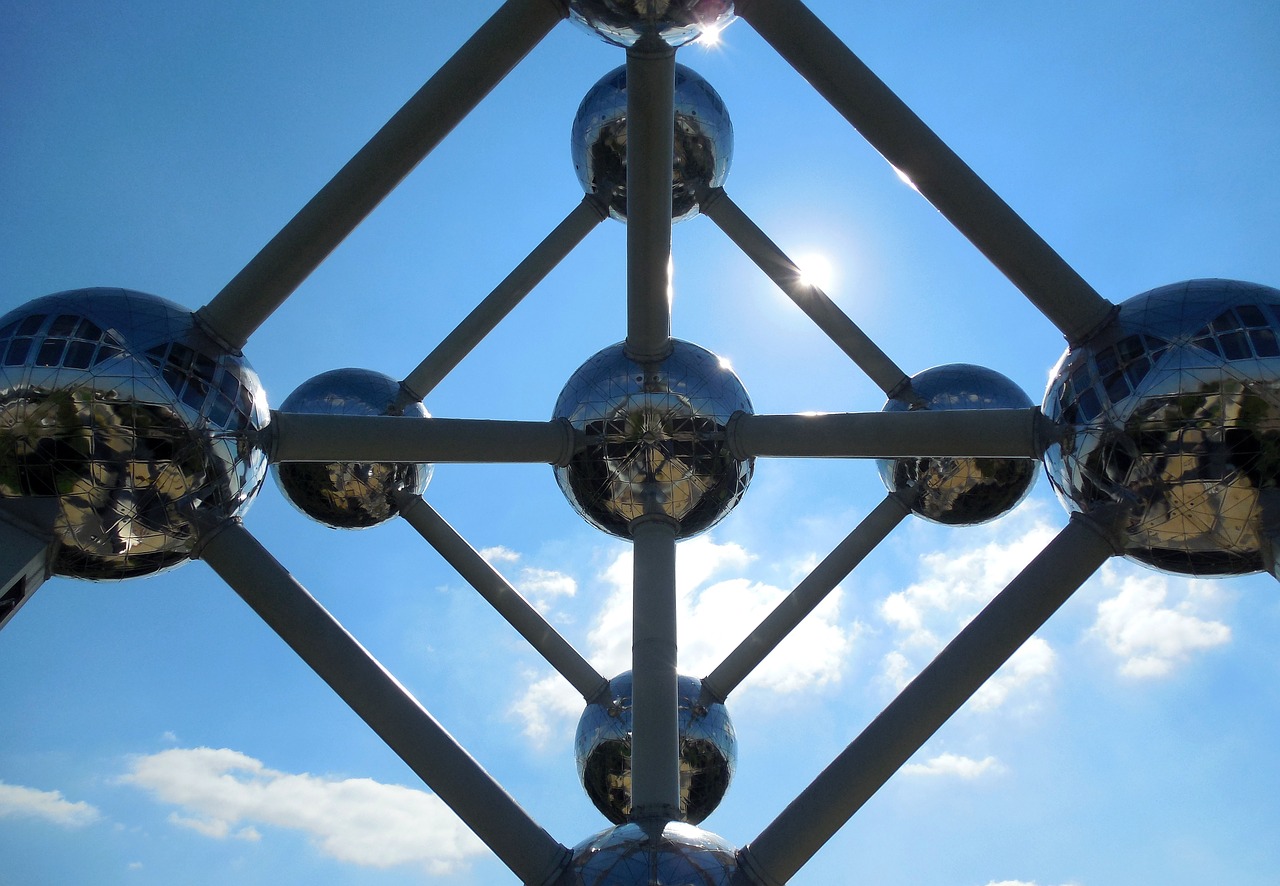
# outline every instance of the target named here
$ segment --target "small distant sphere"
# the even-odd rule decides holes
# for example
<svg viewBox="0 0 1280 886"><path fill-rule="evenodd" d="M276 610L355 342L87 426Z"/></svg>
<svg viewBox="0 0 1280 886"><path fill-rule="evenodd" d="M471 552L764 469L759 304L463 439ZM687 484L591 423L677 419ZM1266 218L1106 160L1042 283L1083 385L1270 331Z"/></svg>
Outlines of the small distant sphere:
<svg viewBox="0 0 1280 886"><path fill-rule="evenodd" d="M1246 574L1266 569L1267 527L1279 526L1280 435L1280 290L1256 284L1228 280L1200 279L1161 287L1124 301L1113 323L1087 342L1068 350L1053 371L1043 407L1045 415L1070 427L1069 435L1045 453L1050 480L1067 509L1088 512L1100 505L1117 503L1125 516L1121 530L1125 556L1159 569L1183 575L1218 576Z"/></svg>
<svg viewBox="0 0 1280 886"><path fill-rule="evenodd" d="M286 499L305 515L332 528L357 529L372 527L398 516L397 494L403 492L420 495L425 491L433 471L431 464L334 462L330 463L283 463L272 466L275 479ZM401 415L426 418L429 414L420 402L401 410L394 407L401 387L397 381L386 375L366 369L346 368L324 372L303 383L281 404L280 411L311 414L380 416Z"/></svg>
<svg viewBox="0 0 1280 886"><path fill-rule="evenodd" d="M914 487L918 494L912 509L916 514L933 522L949 525L975 525L993 520L1010 511L1027 496L1036 479L1038 464L1032 459L963 457L907 457L876 460L882 479L890 492ZM930 410L1032 408L1032 400L1016 384L998 372L971 364L947 364L923 371L910 379L913 389ZM882 409L886 412L907 411L909 407L900 400L889 400Z"/></svg>
<svg viewBox="0 0 1280 886"><path fill-rule="evenodd" d="M191 312L158 296L122 289L95 288L62 292L40 298L0 317L0 498L56 501L54 573L58 575L99 580L148 575L185 562L197 547L201 526L238 516L248 508L266 475L266 460L258 435L269 419L266 398L258 377L242 356L231 354L200 330Z"/></svg>
<svg viewBox="0 0 1280 886"><path fill-rule="evenodd" d="M690 218L699 211L697 196L703 189L722 186L729 171L733 150L733 127L723 101L706 80L686 66L675 65L675 118L672 201L673 222ZM607 200L612 217L626 221L627 136L626 129L627 102L625 65L604 76L583 98L573 124L571 148L575 171L585 193L595 193Z"/></svg>
<svg viewBox="0 0 1280 886"><path fill-rule="evenodd" d="M718 33L735 19L733 0L667 0L661 3L650 0L569 0L571 19L611 44L626 47L634 45L644 36L655 35L671 46L678 47L694 41L708 32Z"/></svg>
<svg viewBox="0 0 1280 886"><path fill-rule="evenodd" d="M644 515L665 515L680 522L678 538L687 538L708 529L728 514L743 496L751 478L754 459L734 459L725 440L726 425L734 412L752 412L749 396L730 367L709 351L684 341L672 340L673 351L661 361L641 364L626 356L622 342L598 352L573 374L558 397L553 417L567 419L588 441L566 466L554 469L560 488L580 515L596 527L622 538L630 538L629 522Z"/></svg>
<svg viewBox="0 0 1280 886"><path fill-rule="evenodd" d="M630 823L602 831L575 847L563 883L573 886L729 886L737 867L735 848L718 836L685 823L671 822L662 827Z"/></svg>
<svg viewBox="0 0 1280 886"><path fill-rule="evenodd" d="M720 703L700 705L701 680L681 675L678 679L678 718L680 765L680 814L683 821L693 824L701 822L717 808L724 796L736 768L737 752L736 736L725 706ZM632 673L627 671L611 680L608 701L588 705L579 721L575 742L575 752L580 780L597 809L616 825L626 822L631 812Z"/></svg>

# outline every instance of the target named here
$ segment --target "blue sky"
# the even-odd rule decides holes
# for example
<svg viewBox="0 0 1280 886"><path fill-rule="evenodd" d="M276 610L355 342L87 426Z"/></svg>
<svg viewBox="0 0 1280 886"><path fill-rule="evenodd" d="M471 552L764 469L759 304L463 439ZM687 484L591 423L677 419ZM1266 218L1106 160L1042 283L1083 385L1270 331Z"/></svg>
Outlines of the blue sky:
<svg viewBox="0 0 1280 886"><path fill-rule="evenodd" d="M0 884L485 884L515 882L390 752L201 562L149 579L111 585L52 579L0 635ZM97 3L0 3L0 307L84 285L125 286L198 307L214 295L486 18L496 3L224 3L200 8L131 0ZM1280 596L1271 577L1195 583L1113 560L813 859L794 883L1082 886L1274 882L1277 851ZM1280 284L1280 193L1273 167L1280 150L1280 8L1264 2L1059 5L811 2L811 8L1101 293L1114 301L1183 278L1214 276ZM624 54L564 23L382 204L245 346L274 407L306 378L346 365L404 376L580 199L567 144L577 102ZM828 291L907 373L945 362L978 362L1010 376L1038 401L1064 343L1055 329L740 21L714 50L691 46L677 55L721 92L734 121L737 150L725 190L792 256L826 255L835 269ZM572 846L605 825L577 785L570 744L581 702L406 524L340 534L298 516L268 480L245 523L559 841ZM751 840L1066 521L1043 476L1024 507L997 523L962 530L906 521L729 702L740 739L739 776L707 827L739 846ZM884 496L873 463L763 460L740 508L711 532L680 546L682 670L701 676ZM627 668L628 548L581 523L544 466L438 466L426 497L606 674ZM878 410L884 397L705 218L674 228L675 333L729 358L760 412ZM544 419L576 366L625 334L624 226L603 223L426 401L433 416Z"/></svg>

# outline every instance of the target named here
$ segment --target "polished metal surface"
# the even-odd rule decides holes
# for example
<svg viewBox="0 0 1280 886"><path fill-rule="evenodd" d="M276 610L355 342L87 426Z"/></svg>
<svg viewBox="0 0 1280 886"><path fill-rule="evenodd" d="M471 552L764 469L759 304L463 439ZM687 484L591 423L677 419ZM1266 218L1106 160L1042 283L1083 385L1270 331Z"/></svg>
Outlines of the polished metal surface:
<svg viewBox="0 0 1280 886"><path fill-rule="evenodd" d="M1114 322L1087 343L1068 350L1053 371L1043 407L1045 415L1073 427L1069 436L1046 452L1046 466L1055 489L1069 510L1089 512L1101 504L1117 502L1126 512L1121 538L1126 556L1169 572L1200 576L1244 574L1264 569L1265 526L1275 526L1280 458L1280 290L1231 280L1192 280L1155 289L1124 302Z"/></svg>
<svg viewBox="0 0 1280 886"><path fill-rule="evenodd" d="M567 466L554 469L561 489L576 509L590 524L619 537L630 538L629 522L644 515L666 515L680 522L679 538L688 538L714 525L738 504L749 483L755 461L735 458L728 452L724 426L735 412L751 413L751 401L731 368L712 353L691 343L672 339L673 352L660 362L641 364L625 356L623 343L612 345L593 356L574 373L558 397L553 418L566 418L587 440Z"/></svg>
<svg viewBox="0 0 1280 886"><path fill-rule="evenodd" d="M682 821L697 825L716 809L727 790L736 767L737 743L732 723L723 703L700 704L701 680L681 675L678 680L678 718L680 761L680 810ZM627 821L631 813L632 713L632 674L629 670L610 681L608 700L588 704L578 724L574 748L580 779L596 808L616 825Z"/></svg>
<svg viewBox="0 0 1280 886"><path fill-rule="evenodd" d="M645 36L655 35L671 46L680 46L694 41L707 32L717 33L734 20L734 0L596 0L569 0L570 16L573 21L595 33L607 42L624 47L633 45Z"/></svg>
<svg viewBox="0 0 1280 886"><path fill-rule="evenodd" d="M53 530L59 544L54 563L55 574L90 579L120 579L152 573L185 562L197 546L200 522L217 522L244 513L266 474L266 457L257 439L269 416L262 385L243 357L229 354L199 330L190 311L158 297L128 290L99 288L63 292L34 300L0 318L0 498L51 497L59 502Z"/></svg>
<svg viewBox="0 0 1280 886"><path fill-rule="evenodd" d="M333 528L358 529L377 525L395 517L401 512L396 497L403 492L419 495L426 491L433 469L431 464L334 462L330 463L282 463L272 465L272 473L285 498L305 515ZM403 408L395 406L400 392L400 384L388 376L370 370L347 368L325 372L304 382L280 405L280 411L307 414L377 416L402 415L428 417L427 410L417 401Z"/></svg>
<svg viewBox="0 0 1280 886"><path fill-rule="evenodd" d="M1037 463L1029 459L982 457L906 457L876 460L881 477L890 493L913 487L919 493L911 509L918 515L933 522L950 525L973 525L993 520L1009 511L1025 498L1034 484L1037 472ZM1014 382L992 370L971 364L948 364L925 370L911 378L912 389L930 411L986 409L1031 408L1033 402ZM910 408L903 401L890 399L882 409L886 412L905 412Z"/></svg>
<svg viewBox="0 0 1280 886"><path fill-rule="evenodd" d="M558 886L649 886L654 883L686 886L729 886L737 865L734 847L716 835L681 822L669 822L663 825L625 824L600 832L574 848L569 868Z"/></svg>
<svg viewBox="0 0 1280 886"><path fill-rule="evenodd" d="M698 194L709 188L722 186L728 174L733 152L733 127L723 101L706 80L686 66L675 65L675 118L672 195L673 221L681 221L698 213ZM579 106L572 129L571 150L576 174L585 192L597 194L608 202L611 216L626 221L627 144L626 121L627 110L626 67L622 66L607 74L590 89Z"/></svg>

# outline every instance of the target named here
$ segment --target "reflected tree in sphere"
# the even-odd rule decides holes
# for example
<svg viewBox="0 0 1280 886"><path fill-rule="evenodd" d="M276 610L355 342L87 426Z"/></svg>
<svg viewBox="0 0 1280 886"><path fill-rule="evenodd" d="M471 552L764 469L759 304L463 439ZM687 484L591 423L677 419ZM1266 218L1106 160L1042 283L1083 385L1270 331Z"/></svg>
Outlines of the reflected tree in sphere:
<svg viewBox="0 0 1280 886"><path fill-rule="evenodd" d="M121 579L153 573L186 561L197 548L201 529L244 513L266 475L266 457L258 437L269 416L261 381L243 357L229 352L201 330L191 312L158 296L122 289L95 288L63 292L40 298L0 317L0 497L54 502L55 574L88 579Z"/></svg>
<svg viewBox="0 0 1280 886"><path fill-rule="evenodd" d="M700 346L673 339L671 353L660 361L640 363L627 356L622 342L598 352L573 374L556 401L553 418L566 418L586 441L567 465L554 469L560 488L580 515L597 528L623 538L630 538L630 521L645 515L665 515L679 522L679 538L687 538L711 527L733 509L746 491L755 461L733 457L726 442L726 426L733 413L753 411L744 387L726 363Z"/></svg>
<svg viewBox="0 0 1280 886"><path fill-rule="evenodd" d="M1053 371L1043 407L1045 415L1070 427L1068 435L1045 454L1053 487L1069 510L1086 511L1113 502L1123 508L1122 545L1128 557L1166 571L1201 576L1244 574L1268 568L1278 512L1277 487L1280 475L1280 291L1257 284L1211 279L1188 281L1154 289L1122 303L1113 322L1087 342L1068 350Z"/></svg>
<svg viewBox="0 0 1280 886"><path fill-rule="evenodd" d="M628 823L601 832L574 848L568 870L557 886L728 886L737 868L735 848L718 836L685 823L671 822L651 824Z"/></svg>
<svg viewBox="0 0 1280 886"><path fill-rule="evenodd" d="M728 174L733 152L733 127L723 101L706 80L686 66L675 65L675 106L672 202L673 222L690 218L699 211L698 197L705 189L722 186ZM571 152L577 178L586 193L596 193L606 200L612 217L626 221L627 140L626 121L627 110L626 67L621 66L600 79L584 97L575 116L571 139Z"/></svg>
<svg viewBox="0 0 1280 886"><path fill-rule="evenodd" d="M680 765L680 819L693 825L702 821L716 809L726 793L736 767L737 742L732 723L723 703L701 704L701 680L683 675L678 678L678 722ZM612 822L622 825L631 815L632 674L629 670L610 681L607 699L588 704L578 724L574 748L580 780L596 808Z"/></svg>
<svg viewBox="0 0 1280 886"><path fill-rule="evenodd" d="M286 463L273 466L274 477L285 498L305 515L333 528L354 529L373 527L399 515L397 495L404 492L420 496L426 489L433 471L430 464L333 462L329 463ZM311 414L380 416L399 415L427 418L429 414L420 402L403 409L394 406L400 391L399 382L383 374L366 369L346 368L325 372L304 382L280 406L280 411Z"/></svg>
<svg viewBox="0 0 1280 886"><path fill-rule="evenodd" d="M918 494L911 508L917 515L934 522L950 525L973 525L993 520L1010 511L1025 498L1034 484L1039 465L1032 459L957 457L904 457L876 460L882 479L890 492L913 487ZM983 409L1007 408L1028 409L1034 405L1028 395L1012 381L994 370L968 364L947 364L926 370L911 378L912 388L930 410ZM889 400L882 410L888 412L905 411L910 407L900 400Z"/></svg>
<svg viewBox="0 0 1280 886"><path fill-rule="evenodd" d="M707 34L717 34L735 19L733 0L569 0L570 17L573 21L593 32L609 43L625 47L632 46L644 37L655 36L670 46L677 47L694 41Z"/></svg>

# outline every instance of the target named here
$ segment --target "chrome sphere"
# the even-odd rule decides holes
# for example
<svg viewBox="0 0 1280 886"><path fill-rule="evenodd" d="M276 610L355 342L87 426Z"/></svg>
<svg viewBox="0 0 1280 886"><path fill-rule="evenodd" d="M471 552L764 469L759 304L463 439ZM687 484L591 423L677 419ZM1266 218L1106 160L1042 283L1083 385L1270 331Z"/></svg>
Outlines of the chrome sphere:
<svg viewBox="0 0 1280 886"><path fill-rule="evenodd" d="M618 537L630 538L629 522L644 515L665 515L679 521L679 538L688 538L716 524L739 502L750 481L754 461L734 459L724 437L727 421L736 412L751 412L751 403L739 380L723 361L707 350L684 341L672 340L673 352L661 361L642 364L627 357L622 342L600 351L575 372L558 397L553 418L566 418L587 440L567 466L555 468L557 481L574 508L591 524Z"/></svg>
<svg viewBox="0 0 1280 886"><path fill-rule="evenodd" d="M930 521L948 525L973 525L993 520L1011 510L1027 496L1036 479L1037 463L1032 459L944 457L905 458L876 460L881 477L890 492L915 487L918 495L912 507L916 514ZM931 410L1032 408L1033 402L1015 383L994 370L967 364L948 364L926 370L911 378L912 388ZM906 411L909 407L900 400L889 400L882 409L886 412Z"/></svg>
<svg viewBox="0 0 1280 886"><path fill-rule="evenodd" d="M1266 286L1227 280L1194 280L1154 289L1122 303L1115 321L1085 344L1068 349L1053 371L1043 407L1045 415L1070 427L1069 436L1046 452L1047 470L1057 493L1068 509L1087 512L1101 504L1118 503L1125 513L1122 535L1125 556L1173 573L1202 576L1246 574L1266 568L1267 531L1276 525L1280 454L1280 291Z"/></svg>
<svg viewBox="0 0 1280 886"><path fill-rule="evenodd" d="M724 185L733 154L733 128L724 102L706 80L686 66L675 65L675 103L672 205L673 221L681 221L699 212L698 195L703 189ZM598 194L608 202L611 216L626 221L627 138L626 133L627 98L625 65L612 71L595 84L581 102L573 123L571 148L575 171L585 192Z"/></svg>
<svg viewBox="0 0 1280 886"><path fill-rule="evenodd" d="M670 822L663 826L632 823L602 831L574 848L569 866L562 883L578 886L728 886L737 868L736 850L719 836L684 823Z"/></svg>
<svg viewBox="0 0 1280 886"><path fill-rule="evenodd" d="M186 561L197 546L200 526L242 514L256 494L266 473L266 457L257 439L269 416L260 380L242 356L230 354L201 331L190 312L162 298L128 290L97 288L58 293L34 300L0 319L0 497L55 499L55 574L90 579L120 579L153 573Z"/></svg>
<svg viewBox="0 0 1280 886"><path fill-rule="evenodd" d="M680 767L680 811L682 820L692 824L700 823L717 808L727 790L736 767L737 743L732 723L723 703L700 704L701 680L681 675L678 680L678 716ZM632 673L627 671L611 680L607 700L588 705L579 721L575 742L575 753L580 779L596 808L616 825L626 822L631 812Z"/></svg>
<svg viewBox="0 0 1280 886"><path fill-rule="evenodd" d="M625 47L632 46L644 36L655 35L671 46L676 47L692 42L709 32L717 33L734 20L734 0L614 0L569 0L571 19L612 44Z"/></svg>
<svg viewBox="0 0 1280 886"><path fill-rule="evenodd" d="M333 528L358 529L377 525L398 516L397 494L404 491L419 495L425 492L433 470L430 464L333 462L329 463L286 463L273 465L273 473L279 488L289 502L305 515ZM390 377L370 370L347 368L323 373L303 383L279 406L282 412L336 415L407 415L425 418L430 416L419 402L403 410L394 407L401 385Z"/></svg>

